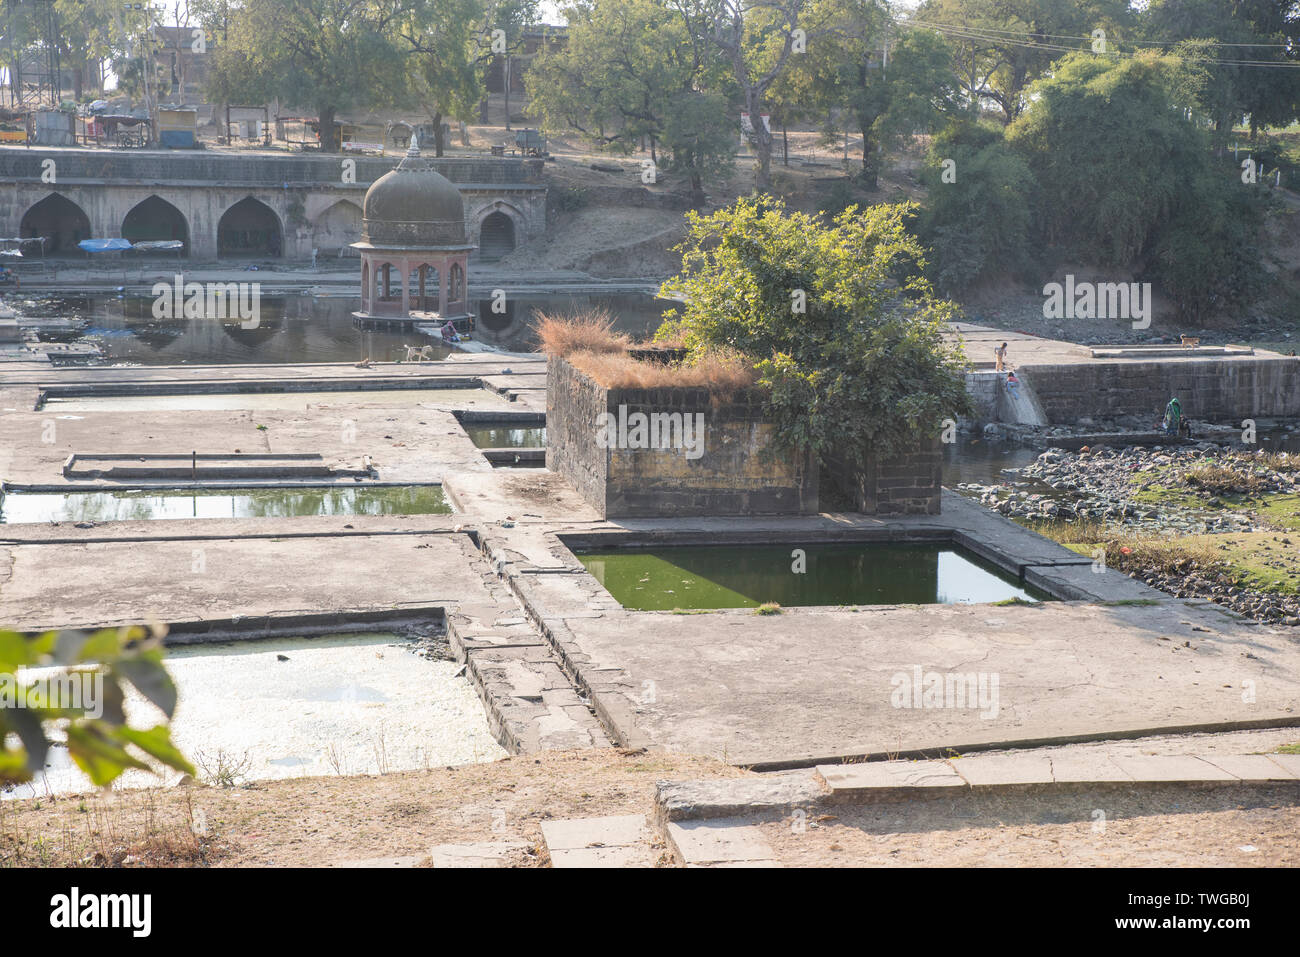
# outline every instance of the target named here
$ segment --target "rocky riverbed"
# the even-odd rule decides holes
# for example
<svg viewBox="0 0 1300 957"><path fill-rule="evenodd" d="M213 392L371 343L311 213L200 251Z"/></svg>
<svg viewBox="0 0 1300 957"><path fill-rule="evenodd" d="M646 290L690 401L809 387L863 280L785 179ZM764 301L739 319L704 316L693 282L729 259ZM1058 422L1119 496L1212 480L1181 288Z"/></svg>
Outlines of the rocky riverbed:
<svg viewBox="0 0 1300 957"><path fill-rule="evenodd" d="M1181 447L1085 447L1076 453L1057 448L1046 450L1029 466L1005 470L1006 482L989 485L963 483L955 489L1010 518L1032 522L1081 520L1155 533L1184 534L1255 531L1263 527L1250 509L1251 499L1262 495L1300 493L1300 474L1289 468L1291 456L1243 453L1210 443ZM1206 480L1221 477L1226 481L1216 485Z"/></svg>
<svg viewBox="0 0 1300 957"><path fill-rule="evenodd" d="M1105 544L1108 564L1176 597L1208 599L1258 621L1300 626L1300 456L1205 442L1177 447L1086 447L1077 452L1049 448L1028 465L1004 470L1005 482L989 485L966 483L955 488L990 508L1066 542Z"/></svg>

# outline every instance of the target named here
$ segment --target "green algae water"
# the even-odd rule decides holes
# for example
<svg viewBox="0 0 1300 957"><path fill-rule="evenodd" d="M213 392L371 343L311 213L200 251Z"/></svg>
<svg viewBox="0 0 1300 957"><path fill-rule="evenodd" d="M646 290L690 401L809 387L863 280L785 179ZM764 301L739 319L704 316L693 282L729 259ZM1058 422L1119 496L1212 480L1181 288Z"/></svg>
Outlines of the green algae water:
<svg viewBox="0 0 1300 957"><path fill-rule="evenodd" d="M1017 599L1031 603L1051 599L1047 594L1020 584L1015 578L952 544L857 544L742 546L692 546L576 552L583 565L626 609L643 610L742 608L773 601L784 606L989 603ZM800 550L807 570L798 573Z"/></svg>
<svg viewBox="0 0 1300 957"><path fill-rule="evenodd" d="M465 426L465 432L476 447L492 449L501 448L546 448L546 427L471 426Z"/></svg>
<svg viewBox="0 0 1300 957"><path fill-rule="evenodd" d="M8 491L0 495L0 524L75 521L100 522L195 518L277 518L322 515L390 515L447 514L452 511L440 486L359 487L282 487L223 489L168 489L43 492Z"/></svg>

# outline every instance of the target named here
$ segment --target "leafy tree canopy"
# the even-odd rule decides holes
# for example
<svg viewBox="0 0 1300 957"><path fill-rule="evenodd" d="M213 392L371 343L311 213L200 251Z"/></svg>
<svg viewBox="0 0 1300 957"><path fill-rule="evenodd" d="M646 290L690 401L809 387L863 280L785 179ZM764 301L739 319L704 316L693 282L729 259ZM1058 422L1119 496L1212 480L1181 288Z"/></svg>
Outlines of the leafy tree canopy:
<svg viewBox="0 0 1300 957"><path fill-rule="evenodd" d="M760 196L706 216L690 212L681 273L665 284L663 294L684 299L658 333L660 340L681 339L695 357L718 351L737 352L755 362L759 385L770 392L769 405L777 426L777 447L810 450L821 460L837 459L860 468L873 454L890 455L938 434L943 419L968 410L961 350L942 338L945 321L955 318L955 305L937 299L924 276L925 252L907 227L917 208L912 204L847 209L828 226L812 215L786 211L780 201Z"/></svg>

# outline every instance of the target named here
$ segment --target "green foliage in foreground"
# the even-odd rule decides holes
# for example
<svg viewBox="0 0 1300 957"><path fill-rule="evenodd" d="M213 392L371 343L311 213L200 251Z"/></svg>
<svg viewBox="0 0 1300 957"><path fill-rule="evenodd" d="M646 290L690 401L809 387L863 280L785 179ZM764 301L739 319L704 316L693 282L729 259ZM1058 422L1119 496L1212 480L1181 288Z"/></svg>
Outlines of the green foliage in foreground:
<svg viewBox="0 0 1300 957"><path fill-rule="evenodd" d="M171 720L176 704L176 688L162 663L161 634L151 634L138 627L82 632L47 632L33 638L13 631L0 631L0 784L27 782L43 768L52 742L65 743L73 760L97 786L107 785L129 768L152 770L143 758L151 758L166 766L192 774L194 770L172 742L166 721L146 730L129 726L123 708L125 685L130 685ZM28 669L43 669L34 675Z"/></svg>
<svg viewBox="0 0 1300 957"><path fill-rule="evenodd" d="M861 468L873 454L890 455L939 434L943 419L969 411L964 381L965 360L958 346L949 346L942 337L945 321L955 318L956 306L936 298L925 276L924 250L907 227L916 210L914 204L847 209L828 226L815 216L787 211L779 201L761 196L705 216L690 212L681 273L665 284L664 293L684 300L684 306L669 313L657 336L662 340L680 339L696 358L719 352L739 353L753 363L777 427L777 448L811 450L819 459Z"/></svg>

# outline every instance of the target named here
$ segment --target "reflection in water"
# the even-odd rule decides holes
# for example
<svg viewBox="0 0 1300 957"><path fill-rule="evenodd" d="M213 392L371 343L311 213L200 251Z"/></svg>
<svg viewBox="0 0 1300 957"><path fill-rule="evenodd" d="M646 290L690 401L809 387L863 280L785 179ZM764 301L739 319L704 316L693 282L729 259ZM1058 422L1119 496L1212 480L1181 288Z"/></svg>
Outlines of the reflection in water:
<svg viewBox="0 0 1300 957"><path fill-rule="evenodd" d="M40 522L84 521L99 522L190 518L275 518L323 515L447 514L452 511L439 485L390 487L321 487L246 489L186 489L110 490L99 492L33 492L11 491L0 496L0 524Z"/></svg>
<svg viewBox="0 0 1300 957"><path fill-rule="evenodd" d="M1023 467L1034 462L1040 453L1038 449L1018 444L984 440L961 435L956 443L944 444L943 484L950 488L963 483L990 485L1016 480L1013 476L1001 475L1003 469Z"/></svg>
<svg viewBox="0 0 1300 957"><path fill-rule="evenodd" d="M537 350L538 343L535 333L535 315L539 312L564 316L591 310L608 312L613 319L613 330L627 335L637 342L651 338L662 322L664 312L679 305L673 301L659 299L648 294L590 295L556 294L544 296L508 297L500 304L501 312L493 312L493 299L482 299L470 305L477 316L475 338L501 349L512 352L531 352Z"/></svg>
<svg viewBox="0 0 1300 957"><path fill-rule="evenodd" d="M546 448L546 427L524 427L520 428L502 427L477 427L469 426L464 428L468 436L476 447L492 449L503 448Z"/></svg>
<svg viewBox="0 0 1300 957"><path fill-rule="evenodd" d="M42 333L47 341L97 343L109 362L146 364L240 364L384 361L404 359L407 346L432 346L434 360L442 360L453 351L426 333L371 324L359 327L351 314L359 308L359 299L349 297L263 296L256 323L222 318L154 319L152 297L82 297L48 300L23 307L26 316L84 319L88 326L79 333ZM507 289L506 313L493 313L491 298L473 304L478 318L476 338L501 350L533 352L537 345L532 323L537 310L565 314L592 308L608 310L615 318L615 328L641 340L653 334L670 303L647 294L510 296Z"/></svg>
<svg viewBox="0 0 1300 957"><path fill-rule="evenodd" d="M828 605L989 603L1015 598L1034 602L1050 597L1019 584L1016 579L953 546L918 544L837 544L833 545L693 546L577 553L584 566L625 607L637 610L656 610L749 607L772 601L785 606ZM799 550L806 558L805 571L798 572Z"/></svg>

